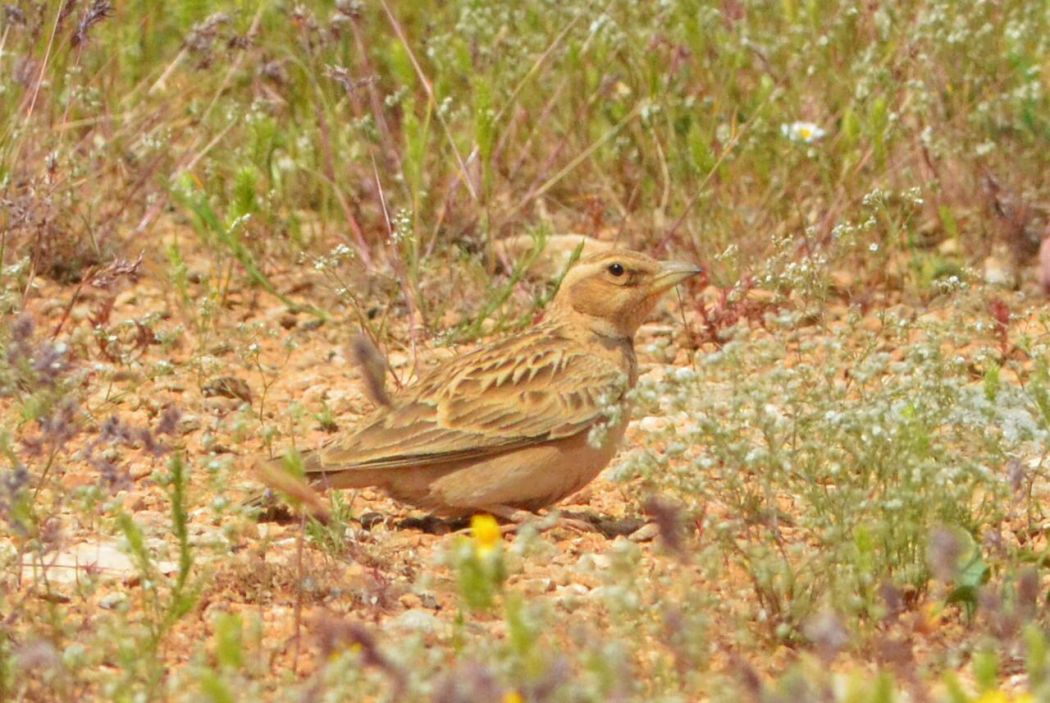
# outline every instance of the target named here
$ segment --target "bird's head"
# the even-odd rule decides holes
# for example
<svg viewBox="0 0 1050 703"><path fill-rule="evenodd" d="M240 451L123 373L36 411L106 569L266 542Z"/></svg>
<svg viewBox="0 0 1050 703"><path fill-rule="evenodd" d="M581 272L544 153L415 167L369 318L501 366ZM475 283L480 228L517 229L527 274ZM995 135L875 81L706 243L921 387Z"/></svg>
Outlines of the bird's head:
<svg viewBox="0 0 1050 703"><path fill-rule="evenodd" d="M603 252L583 258L567 273L553 302L554 314L570 315L577 318L595 332L605 336L631 338L653 310L662 294L687 278L701 272L701 268L693 264L674 262L662 262L640 253L619 249Z"/></svg>

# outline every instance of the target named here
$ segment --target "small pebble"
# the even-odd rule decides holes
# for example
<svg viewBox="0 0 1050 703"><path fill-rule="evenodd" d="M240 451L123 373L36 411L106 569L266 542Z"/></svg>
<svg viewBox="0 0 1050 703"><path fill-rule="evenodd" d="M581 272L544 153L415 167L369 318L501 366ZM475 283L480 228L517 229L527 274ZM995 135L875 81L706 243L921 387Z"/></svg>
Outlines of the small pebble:
<svg viewBox="0 0 1050 703"><path fill-rule="evenodd" d="M117 608L122 605L127 601L127 597L125 593L118 591L113 591L101 597L98 604L101 609L112 610Z"/></svg>
<svg viewBox="0 0 1050 703"><path fill-rule="evenodd" d="M632 541L638 543L652 541L659 533L659 527L654 523L647 523L647 524L631 533L628 538Z"/></svg>
<svg viewBox="0 0 1050 703"><path fill-rule="evenodd" d="M196 414L183 414L178 421L178 429L180 433L184 435L196 431L200 429L202 425L201 420Z"/></svg>

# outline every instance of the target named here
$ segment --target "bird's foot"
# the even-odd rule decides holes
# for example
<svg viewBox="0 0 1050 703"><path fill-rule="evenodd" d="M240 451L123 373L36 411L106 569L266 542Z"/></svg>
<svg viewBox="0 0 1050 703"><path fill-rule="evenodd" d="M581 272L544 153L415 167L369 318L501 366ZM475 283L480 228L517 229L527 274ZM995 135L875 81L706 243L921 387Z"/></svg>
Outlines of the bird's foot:
<svg viewBox="0 0 1050 703"><path fill-rule="evenodd" d="M516 521L520 524L532 522L540 532L559 527L565 527L581 533L598 533L608 538L631 535L647 523L644 519L634 517L618 518L610 517L590 512L573 512L553 510L542 515L529 513L524 511L517 511L523 518ZM509 530L513 531L520 525L511 525Z"/></svg>
<svg viewBox="0 0 1050 703"><path fill-rule="evenodd" d="M541 514L505 506L490 506L484 511L503 521L500 527L501 534L511 534L528 525L538 532L544 532L559 527L563 527L575 530L579 532L588 532L601 531L596 523L588 519L564 514L558 511L553 511ZM456 533L469 533L471 528L466 528Z"/></svg>

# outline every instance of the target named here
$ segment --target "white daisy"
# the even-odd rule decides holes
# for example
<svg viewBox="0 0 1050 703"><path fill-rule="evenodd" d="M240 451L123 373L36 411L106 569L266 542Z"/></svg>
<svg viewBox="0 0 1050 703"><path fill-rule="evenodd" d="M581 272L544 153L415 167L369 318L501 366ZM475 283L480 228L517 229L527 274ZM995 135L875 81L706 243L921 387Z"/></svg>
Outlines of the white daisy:
<svg viewBox="0 0 1050 703"><path fill-rule="evenodd" d="M781 124L781 133L791 141L805 143L811 143L823 138L827 132L815 123L801 121L797 121L790 124Z"/></svg>

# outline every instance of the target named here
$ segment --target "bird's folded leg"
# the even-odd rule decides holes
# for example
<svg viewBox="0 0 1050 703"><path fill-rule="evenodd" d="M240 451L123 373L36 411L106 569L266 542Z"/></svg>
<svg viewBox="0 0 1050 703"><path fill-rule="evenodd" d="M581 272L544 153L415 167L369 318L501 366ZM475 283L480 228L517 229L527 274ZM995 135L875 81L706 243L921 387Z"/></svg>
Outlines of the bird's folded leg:
<svg viewBox="0 0 1050 703"><path fill-rule="evenodd" d="M591 521L586 519L565 514L556 510L551 512L545 517L543 521L552 520L551 525L543 529L549 529L555 527L564 527L575 530L582 533L591 532L600 532L597 526Z"/></svg>

